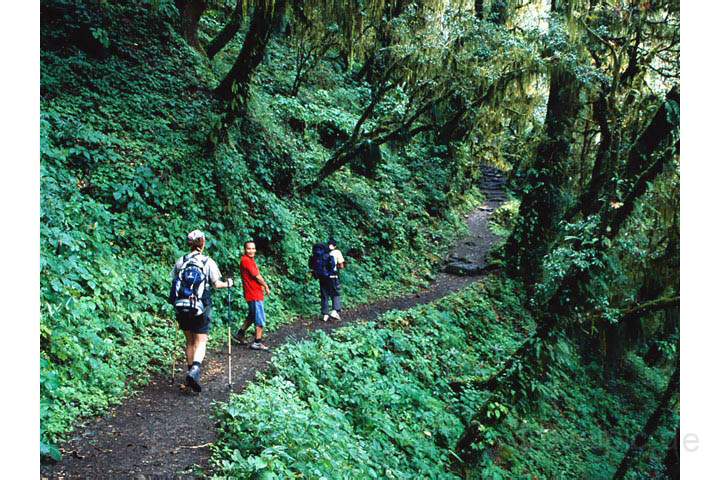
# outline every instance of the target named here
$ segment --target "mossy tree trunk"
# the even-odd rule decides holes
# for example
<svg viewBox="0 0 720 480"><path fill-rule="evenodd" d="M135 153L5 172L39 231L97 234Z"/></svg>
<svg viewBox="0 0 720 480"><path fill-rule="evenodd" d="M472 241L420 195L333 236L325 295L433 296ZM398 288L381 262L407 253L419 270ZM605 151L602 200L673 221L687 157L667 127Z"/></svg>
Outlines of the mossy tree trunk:
<svg viewBox="0 0 720 480"><path fill-rule="evenodd" d="M507 242L506 255L509 273L516 278L520 278L530 287L539 281L542 268L542 261L557 233L559 220L564 211L561 195L561 189L565 180L568 160L573 142L573 131L580 107L579 97L580 89L579 84L573 73L558 65L552 71L545 123L545 136L537 150L534 163L528 174L528 189L522 200L519 212L519 221Z"/></svg>
<svg viewBox="0 0 720 480"><path fill-rule="evenodd" d="M236 5L230 16L229 20L223 28L210 43L207 48L207 54L208 58L213 59L215 55L221 51L234 37L236 35L242 24L243 16L243 0L237 0Z"/></svg>
<svg viewBox="0 0 720 480"><path fill-rule="evenodd" d="M202 15L208 7L208 2L205 0L175 0L175 4L181 15L181 33L190 46L199 52L205 54L204 50L199 41L197 33L200 19Z"/></svg>
<svg viewBox="0 0 720 480"><path fill-rule="evenodd" d="M613 476L613 480L622 480L638 455L661 424L664 417L669 413L674 404L672 400L679 391L680 373L679 357L674 371L661 398L653 412L646 422L643 428L635 437L631 443L624 457Z"/></svg>
<svg viewBox="0 0 720 480"><path fill-rule="evenodd" d="M235 62L228 73L214 90L216 96L227 103L223 116L213 126L207 138L205 147L207 155L212 155L219 144L223 143L227 140L228 130L238 118L244 114L249 93L250 82L257 68L263 61L276 17L284 13L286 0L262 0L256 3L249 29L245 37L242 48Z"/></svg>
<svg viewBox="0 0 720 480"><path fill-rule="evenodd" d="M258 2L253 13L252 20L241 50L235 62L225 77L216 88L215 92L218 97L231 103L231 110L241 110L247 99L250 82L254 73L264 58L267 46L272 33L273 23L277 13L284 10L285 0L271 1L267 0Z"/></svg>
<svg viewBox="0 0 720 480"><path fill-rule="evenodd" d="M567 175L567 166L573 142L573 131L580 109L580 85L573 71L567 66L557 64L552 66L544 129L544 137L538 146L534 162L527 175L527 186L522 199L517 223L506 244L507 269L510 276L521 279L530 288L540 280L543 260L556 236L560 218L565 211L561 197L561 190ZM551 12L565 18L568 24L572 14L572 2L553 0L551 6Z"/></svg>

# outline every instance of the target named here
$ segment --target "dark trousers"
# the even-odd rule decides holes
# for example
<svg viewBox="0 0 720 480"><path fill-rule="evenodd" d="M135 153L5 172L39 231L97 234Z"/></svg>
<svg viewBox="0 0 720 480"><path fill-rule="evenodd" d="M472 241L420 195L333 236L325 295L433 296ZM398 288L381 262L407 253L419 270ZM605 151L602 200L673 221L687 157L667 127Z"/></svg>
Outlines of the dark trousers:
<svg viewBox="0 0 720 480"><path fill-rule="evenodd" d="M321 307L321 313L324 315L328 314L329 310L327 301L332 300L332 309L338 312L341 310L340 289L339 278L323 278L319 280L320 285Z"/></svg>

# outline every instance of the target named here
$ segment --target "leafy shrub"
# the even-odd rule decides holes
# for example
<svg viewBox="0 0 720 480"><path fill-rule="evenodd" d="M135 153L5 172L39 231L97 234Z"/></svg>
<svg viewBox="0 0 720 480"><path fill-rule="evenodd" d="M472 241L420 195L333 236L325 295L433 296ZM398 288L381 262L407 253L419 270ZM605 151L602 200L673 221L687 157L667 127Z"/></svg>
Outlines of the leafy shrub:
<svg viewBox="0 0 720 480"><path fill-rule="evenodd" d="M565 368L553 369L545 384L554 394L554 398L540 402L531 414L519 414L513 410L503 423L487 432L492 434L492 441L486 445L479 463L467 477L476 479L495 478L502 479L531 478L573 478L604 479L618 466L630 442L643 426L664 387L663 383L652 384L629 380L623 382L617 393L609 393L601 385L598 365L592 364L585 366L573 347L567 343L565 350ZM666 478L662 475L663 467L654 464L654 459L662 458L669 442L674 435L674 429L667 426L677 425L677 411L664 426L660 428L643 452L634 471L628 472L627 478ZM667 375L657 369L649 369L643 366L644 375L658 379ZM643 399L643 405L635 403L639 397Z"/></svg>
<svg viewBox="0 0 720 480"><path fill-rule="evenodd" d="M385 314L377 323L358 324L338 330L330 337L320 332L308 341L284 346L274 355L271 369L238 395L234 395L217 409L218 437L211 460L214 478L459 478L448 467L454 458L452 450L464 427L492 394L472 386L475 379L486 377L511 354L533 325L516 286L508 281L491 279L431 304ZM571 343L561 339L559 368L551 369L543 387L551 392L533 410L512 409L496 398L485 408L491 418L480 427L484 437L476 446L481 456L477 464L464 466L464 478L482 479L549 478L604 478L618 464L630 440L639 431L664 384L665 372L647 366L636 356L629 357L631 378L624 380L618 393L609 393L600 386L601 369L593 364L585 366ZM628 474L633 478L654 475L663 469L651 461L660 458L674 432L664 426L642 456L638 470Z"/></svg>
<svg viewBox="0 0 720 480"><path fill-rule="evenodd" d="M485 286L477 286L433 304L384 315L377 324L369 323L343 328L330 337L320 332L309 341L282 347L274 356L271 372L240 395L235 395L217 411L219 432L212 459L216 478L248 477L277 478L299 477L323 478L457 478L445 469L453 457L452 449L463 430L463 419L470 418L473 407L482 397L469 393L460 400L451 387L452 382L478 375L485 358L507 355L520 340L511 323L499 323L494 309L520 308L510 286L490 281L489 289L499 290L497 295L509 302L504 308L487 299ZM525 314L516 320L523 324L529 321Z"/></svg>
<svg viewBox="0 0 720 480"><path fill-rule="evenodd" d="M491 231L497 235L504 237L508 237L514 228L519 211L520 201L516 199L512 199L495 209L495 210L490 217L490 224Z"/></svg>

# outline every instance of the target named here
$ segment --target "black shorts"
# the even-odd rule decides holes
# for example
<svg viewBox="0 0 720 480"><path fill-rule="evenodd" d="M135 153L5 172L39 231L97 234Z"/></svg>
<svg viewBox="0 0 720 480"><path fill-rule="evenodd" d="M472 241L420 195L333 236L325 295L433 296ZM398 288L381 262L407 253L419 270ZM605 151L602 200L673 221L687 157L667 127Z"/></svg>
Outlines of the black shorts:
<svg viewBox="0 0 720 480"><path fill-rule="evenodd" d="M209 332L211 321L211 309L209 306L202 315L189 318L176 315L176 319L178 322L181 330L201 334L206 334Z"/></svg>

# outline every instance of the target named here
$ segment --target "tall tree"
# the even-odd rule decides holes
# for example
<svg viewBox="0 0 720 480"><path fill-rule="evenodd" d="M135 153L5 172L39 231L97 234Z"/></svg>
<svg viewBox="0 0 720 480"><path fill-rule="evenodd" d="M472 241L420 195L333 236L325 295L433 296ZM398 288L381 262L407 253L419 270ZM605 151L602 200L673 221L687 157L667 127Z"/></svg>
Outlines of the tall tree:
<svg viewBox="0 0 720 480"><path fill-rule="evenodd" d="M663 117L668 119L661 131L653 133L663 139L656 144L655 151L645 153L654 159L651 163L625 190L618 208L609 203L600 211L600 219L588 236L592 241L576 240L574 247L581 251L580 258L593 258L597 261L573 263L564 275L557 281L554 290L545 301L537 302L537 328L504 363L492 378L482 383L482 387L493 391L496 398L517 398L527 391L530 381L542 378L551 363L557 338L563 333L563 322L570 314L578 312L587 297L586 289L593 277L604 270L603 258L650 184L678 153L679 118L677 114L680 97L678 86L670 90L651 121L635 143L641 142L650 136L648 130L656 128L658 118ZM476 457L470 446L478 439L485 411L481 408L457 442L455 450L462 459L469 463ZM646 310L658 304L675 303L677 299L663 299L639 309ZM630 151L640 149L634 146ZM629 310L628 314L639 311Z"/></svg>
<svg viewBox="0 0 720 480"><path fill-rule="evenodd" d="M189 44L196 50L201 53L205 53L202 46L199 41L197 33L199 22L201 17L207 8L208 4L207 0L175 0L175 4L181 15L181 34Z"/></svg>
<svg viewBox="0 0 720 480"><path fill-rule="evenodd" d="M560 218L564 212L561 190L566 178L567 165L573 142L573 131L580 108L580 85L572 66L559 62L551 66L549 93L545 121L545 131L536 153L534 162L528 173L526 192L522 198L519 214L519 220L506 245L506 255L508 268L511 275L522 278L526 285L532 286L540 279L543 259L549 249L550 244L556 237ZM571 2L553 1L553 11L564 25L572 14Z"/></svg>
<svg viewBox="0 0 720 480"><path fill-rule="evenodd" d="M242 109L247 99L250 82L255 71L264 58L267 46L272 33L273 23L277 16L284 12L286 0L261 0L256 3L249 29L247 33L241 50L235 62L227 74L215 89L216 95L232 104L231 109Z"/></svg>
<svg viewBox="0 0 720 480"><path fill-rule="evenodd" d="M236 35L242 24L243 16L243 6L246 0L237 0L235 7L230 15L230 19L223 28L210 43L207 48L207 54L208 58L213 59L215 55L221 51L230 41Z"/></svg>
<svg viewBox="0 0 720 480"><path fill-rule="evenodd" d="M609 4L592 4L588 15L581 19L580 23L586 34L584 38L585 48L593 60L595 69L604 76L593 102L592 118L600 133L592 174L586 187L580 181L577 202L566 212L565 219L572 222L581 212L585 217L598 213L603 204L617 198L612 182L608 182L609 177L624 169L622 179L634 178L643 168L637 163L639 151L633 156L626 157L626 163L619 162L619 158L643 128L649 113L640 100L645 99L652 101L659 83L666 85L676 83L680 77L678 64L679 6L675 0L661 0L657 2L620 2L612 8ZM652 139L637 144L652 148ZM645 131L649 136L653 136L653 129ZM657 73L660 64L662 75Z"/></svg>
<svg viewBox="0 0 720 480"><path fill-rule="evenodd" d="M370 98L347 140L335 150L321 168L314 181L303 188L302 192L308 192L320 185L324 179L355 159L362 158L364 153L390 141L407 142L420 133L429 132L448 142L460 129L466 134L474 128L480 109L493 92L501 90L527 72L537 71L540 64L537 53L506 29L493 27L489 29L476 20L471 12L452 13L439 22L427 19L444 13L442 9L436 12L410 10L395 18L392 23L393 31L386 35L394 40L391 46L377 50L374 61L381 76L371 84ZM504 52L497 62L489 61L488 52ZM453 100L462 98L463 104L454 109L446 108Z"/></svg>
<svg viewBox="0 0 720 480"><path fill-rule="evenodd" d="M258 0L255 5L249 29L245 37L243 45L237 58L230 70L216 88L214 92L218 97L226 102L225 111L212 127L206 141L205 147L208 154L212 154L218 145L224 142L227 138L228 130L238 117L244 114L248 98L250 83L257 68L263 60L275 24L278 17L284 14L286 0Z"/></svg>
<svg viewBox="0 0 720 480"><path fill-rule="evenodd" d="M653 180L669 165L678 152L679 117L676 113L679 107L680 97L679 89L676 85L668 93L653 118L630 151L641 150L636 144L644 142L650 137L662 139L655 143L654 151L646 151L645 155L655 160L624 189L624 194L619 202L615 203L608 202L600 212L600 218L595 229L588 234L597 241L588 242L576 241L576 247L585 250L589 257L602 259L608 250ZM575 309L587 297L582 290L589 282L592 275L602 270L604 266L602 261L573 264L563 277L553 295L539 307L541 314L536 336L540 339L556 330L561 320ZM639 313L636 309L629 312L635 315ZM660 122L661 117L668 121ZM658 130L659 123L663 127ZM653 135L648 133L653 129Z"/></svg>

